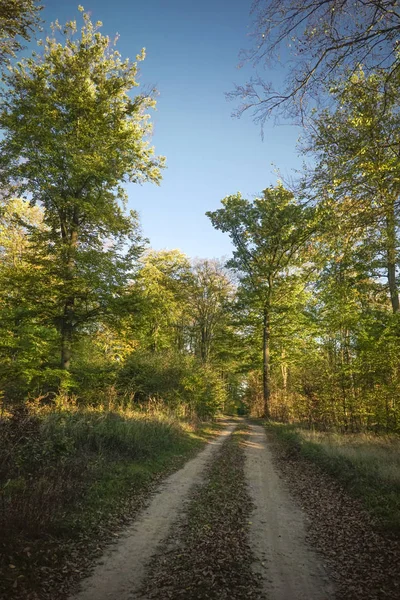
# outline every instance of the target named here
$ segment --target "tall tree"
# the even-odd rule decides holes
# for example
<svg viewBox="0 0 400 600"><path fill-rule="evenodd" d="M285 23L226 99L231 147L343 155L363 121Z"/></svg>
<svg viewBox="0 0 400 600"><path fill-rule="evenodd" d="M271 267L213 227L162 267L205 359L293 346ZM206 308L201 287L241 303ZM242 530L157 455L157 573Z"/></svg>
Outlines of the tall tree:
<svg viewBox="0 0 400 600"><path fill-rule="evenodd" d="M398 278L399 258L400 158L399 154L400 136L399 96L398 89L399 78L395 77L388 83L385 72L379 71L368 77L360 70L344 81L339 83L332 92L338 108L332 111L324 110L315 117L308 150L318 159L309 184L314 187L319 197L328 197L342 203L346 197L353 199L347 215L343 215L348 228L351 222L354 228L361 228L369 233L369 244L375 239L376 258L381 263L381 275L387 276L389 293L393 312L400 312Z"/></svg>
<svg viewBox="0 0 400 600"><path fill-rule="evenodd" d="M38 274L32 263L35 251L30 232L43 229L43 214L39 207L31 207L29 202L19 199L13 199L1 205L0 222L0 388L4 393L6 401L14 401L23 398L30 386L35 387L35 381L43 369L44 365L48 366L55 348L54 344L57 338L55 328L47 321L43 320L38 287ZM48 299L48 293L43 293L43 288L40 295Z"/></svg>
<svg viewBox="0 0 400 600"><path fill-rule="evenodd" d="M243 198L240 194L229 196L222 200L223 208L216 211L207 213L214 227L229 234L235 247L232 259L228 261L227 266L237 271L240 275L242 289L250 306L257 310L262 322L263 392L265 417L270 415L270 358L271 316L273 309L280 301L283 295L291 294L292 288L289 283L299 262L301 251L310 234L310 219L312 210L303 207L295 201L292 193L285 189L281 184L274 188L267 188L260 197L251 202Z"/></svg>
<svg viewBox="0 0 400 600"><path fill-rule="evenodd" d="M138 339L141 348L155 352L165 349L174 349L181 350L184 344L183 337L188 318L187 293L187 288L190 278L190 263L187 257L178 250L167 250L159 251L149 250L141 257L136 275L132 282L125 299L127 307L131 314L128 320L134 336Z"/></svg>
<svg viewBox="0 0 400 600"><path fill-rule="evenodd" d="M43 206L45 228L40 237L43 260L50 254L53 259L48 265L57 271L46 278L56 307L54 318L60 331L62 369L69 369L74 334L103 307L106 299L114 295L129 264L124 252L126 242L130 241L133 253L138 246L137 217L124 214L125 192L123 182L160 181L163 159L155 156L148 140L151 129L147 110L155 105L153 98L143 94L132 98L128 93L137 86L138 62L123 61L112 46L110 39L99 32L100 23L93 24L87 14L83 13L84 24L78 34L76 20L63 26L53 25L53 36L45 40L43 56L27 58L14 67L6 78L7 90L2 92L0 123L4 136L0 144L1 177L6 187ZM143 50L136 60L144 60Z"/></svg>
<svg viewBox="0 0 400 600"><path fill-rule="evenodd" d="M233 295L233 287L226 271L217 261L207 260L197 260L192 267L192 275L188 290L188 300L192 322L192 329L195 339L196 352L203 363L207 363L216 351L216 344L219 336L226 327L230 300Z"/></svg>

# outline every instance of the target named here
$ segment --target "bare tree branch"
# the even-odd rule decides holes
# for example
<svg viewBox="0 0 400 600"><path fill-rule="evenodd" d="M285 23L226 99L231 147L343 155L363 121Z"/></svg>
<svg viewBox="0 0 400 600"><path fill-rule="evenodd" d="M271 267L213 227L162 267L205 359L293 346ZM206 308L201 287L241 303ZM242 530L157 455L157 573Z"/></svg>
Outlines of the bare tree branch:
<svg viewBox="0 0 400 600"><path fill-rule="evenodd" d="M323 103L323 92L329 84L331 77L337 78L342 71L357 68L361 65L367 74L378 68L385 70L389 79L399 67L400 21L399 0L254 0L251 11L253 30L252 36L253 44L250 49L241 52L241 64L252 64L254 68L281 65L287 69L287 76L282 86L278 88L258 74L245 85L239 85L226 95L230 99L240 100L240 104L234 114L238 117L250 109L256 122L262 126L271 115L289 117L302 122L310 104ZM281 63L280 56L285 57L285 65Z"/></svg>

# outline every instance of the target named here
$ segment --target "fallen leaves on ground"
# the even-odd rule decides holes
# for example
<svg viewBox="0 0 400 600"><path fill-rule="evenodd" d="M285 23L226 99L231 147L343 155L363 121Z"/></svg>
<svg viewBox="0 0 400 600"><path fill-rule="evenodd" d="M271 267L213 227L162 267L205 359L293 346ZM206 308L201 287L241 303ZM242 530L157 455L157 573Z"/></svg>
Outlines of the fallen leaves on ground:
<svg viewBox="0 0 400 600"><path fill-rule="evenodd" d="M163 470L155 473L139 486L132 487L128 496L121 497L110 510L99 511L94 521L94 525L73 536L68 529L56 536L46 533L39 537L29 540L29 547L23 532L13 540L0 540L0 598L10 600L62 600L68 596L73 588L83 577L87 576L108 543L118 541L118 532L126 528L140 510L148 503L150 495L161 479L181 467L188 460L188 455L172 457Z"/></svg>
<svg viewBox="0 0 400 600"><path fill-rule="evenodd" d="M308 541L321 552L327 561L330 568L330 574L337 587L336 600L398 600L400 596L400 541L381 530L378 524L363 507L361 502L349 496L337 481L283 442L278 442L273 434L269 434L275 464L287 484L289 489L305 512L308 535Z"/></svg>
<svg viewBox="0 0 400 600"><path fill-rule="evenodd" d="M144 598L161 600L174 599L207 600L214 599L245 600L243 599L261 600L262 596L260 578L251 570L254 559L248 540L248 526L252 505L247 491L244 473L244 453L240 443L241 433L234 433L222 446L217 456L206 472L205 482L195 490L180 523L172 533L148 569L148 576L143 586L142 593Z"/></svg>

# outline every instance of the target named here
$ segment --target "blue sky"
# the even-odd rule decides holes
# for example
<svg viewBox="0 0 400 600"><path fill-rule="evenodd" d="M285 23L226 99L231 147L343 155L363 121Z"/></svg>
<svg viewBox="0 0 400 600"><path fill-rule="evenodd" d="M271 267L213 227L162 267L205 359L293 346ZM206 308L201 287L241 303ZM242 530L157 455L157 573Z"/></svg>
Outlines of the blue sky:
<svg viewBox="0 0 400 600"><path fill-rule="evenodd" d="M228 236L214 230L205 214L206 210L215 210L224 196L239 192L250 198L276 181L275 164L285 176L290 176L292 169L301 166L295 147L300 131L291 125L267 126L262 142L259 128L247 114L239 120L231 117L236 104L225 100L225 92L232 90L234 82L242 83L251 75L251 69L237 69L239 51L248 44L250 0L205 0L193 2L181 0L80 0L85 9L90 12L93 20L103 21L102 32L111 36L120 35L117 47L123 58L133 58L144 46L148 57L141 65L140 81L144 85L155 85L159 92L157 111L151 114L154 126L153 143L157 153L167 156L167 166L160 187L150 184L128 186L129 206L139 212L144 233L154 249L178 248L192 257L220 257L230 255L231 247ZM43 15L47 25L58 18L61 23L80 16L77 10L79 2L74 0L44 0L45 8ZM272 77L283 76L278 70Z"/></svg>

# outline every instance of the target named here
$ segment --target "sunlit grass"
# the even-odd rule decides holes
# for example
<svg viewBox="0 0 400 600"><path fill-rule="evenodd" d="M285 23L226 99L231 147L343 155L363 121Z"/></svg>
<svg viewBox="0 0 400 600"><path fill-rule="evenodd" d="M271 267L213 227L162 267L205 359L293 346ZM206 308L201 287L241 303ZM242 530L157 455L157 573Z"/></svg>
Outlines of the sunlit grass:
<svg viewBox="0 0 400 600"><path fill-rule="evenodd" d="M109 539L114 530L124 525L141 505L144 498L160 478L179 468L200 450L206 440L218 431L219 424L180 419L161 404L134 408L124 408L108 404L102 407L80 407L74 399L60 398L50 405L36 402L10 413L3 411L0 420L0 570L8 575L3 584L14 590L15 573L8 568L10 561L28 588L31 581L45 580L48 569L58 571L76 560L75 546L85 540L85 555L91 556L100 541Z"/></svg>
<svg viewBox="0 0 400 600"><path fill-rule="evenodd" d="M0 524L10 535L22 529L28 534L59 527L65 517L83 508L87 498L96 511L110 505L120 496L140 487L154 475L199 449L204 441L214 433L215 425L180 419L171 412L158 406L150 410L117 407L80 407L72 400L61 399L58 403L48 406L33 402L26 410L0 419Z"/></svg>
<svg viewBox="0 0 400 600"><path fill-rule="evenodd" d="M327 433L296 429L304 440L321 445L325 452L332 457L339 456L344 458L353 464L359 469L364 471L371 477L373 477L380 481L400 485L400 438L397 436L378 436L364 433L354 434L349 434Z"/></svg>
<svg viewBox="0 0 400 600"><path fill-rule="evenodd" d="M367 509L388 528L400 530L400 437L395 435L384 435L380 436L366 433L353 434L329 433L305 429L291 425L276 424L269 425L289 446L297 449L305 458L316 463L324 470L338 479L350 493L362 500Z"/></svg>

